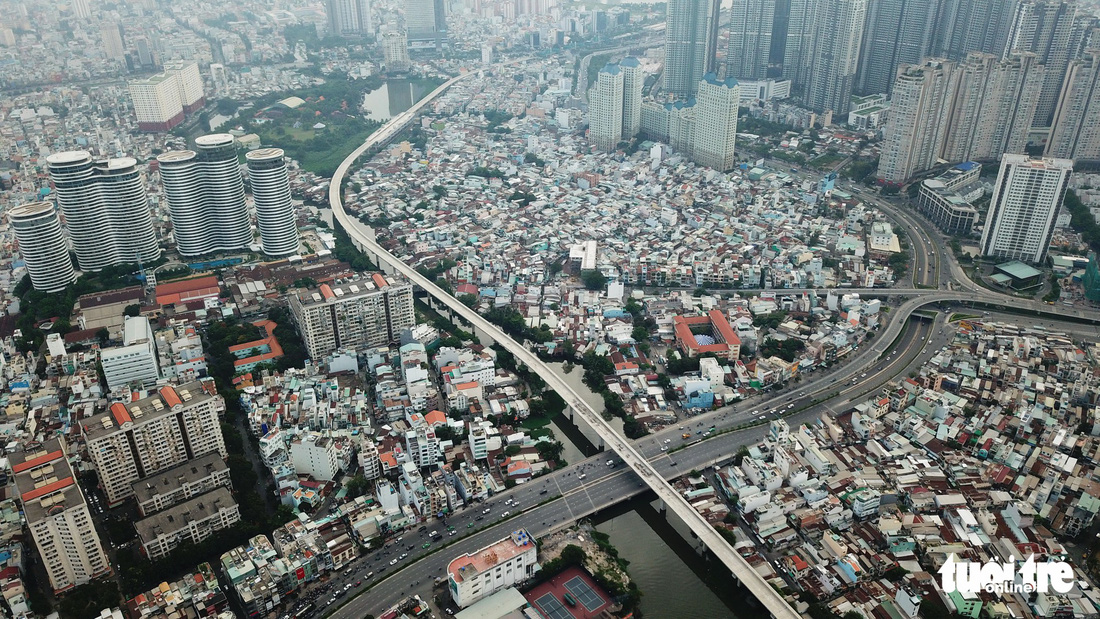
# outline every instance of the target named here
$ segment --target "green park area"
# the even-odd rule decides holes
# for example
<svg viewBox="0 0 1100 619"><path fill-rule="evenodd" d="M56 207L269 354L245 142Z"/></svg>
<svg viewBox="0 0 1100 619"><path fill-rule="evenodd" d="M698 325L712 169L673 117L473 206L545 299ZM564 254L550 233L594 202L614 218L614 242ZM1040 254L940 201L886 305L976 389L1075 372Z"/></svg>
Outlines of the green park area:
<svg viewBox="0 0 1100 619"><path fill-rule="evenodd" d="M330 74L323 84L290 92L267 95L255 101L253 116L246 122L248 131L256 133L260 138L262 145L281 148L306 170L324 176L331 175L343 159L367 139L380 123L369 118L360 108L364 95L384 86L385 81L376 75L365 79L351 79L345 74ZM439 80L423 80L426 87L419 92L429 92Z"/></svg>

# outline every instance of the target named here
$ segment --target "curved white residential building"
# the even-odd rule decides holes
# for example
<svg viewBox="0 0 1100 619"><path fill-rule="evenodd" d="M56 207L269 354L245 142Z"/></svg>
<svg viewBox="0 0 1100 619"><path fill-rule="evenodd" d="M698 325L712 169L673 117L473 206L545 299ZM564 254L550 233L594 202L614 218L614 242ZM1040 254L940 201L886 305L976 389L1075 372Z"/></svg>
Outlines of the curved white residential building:
<svg viewBox="0 0 1100 619"><path fill-rule="evenodd" d="M86 151L67 151L47 156L49 174L54 186L57 203L65 217L65 221L80 270L93 271L112 265L154 260L160 257L161 251L153 224L143 177L135 159L127 157L101 160L96 160Z"/></svg>
<svg viewBox="0 0 1100 619"><path fill-rule="evenodd" d="M246 156L249 176L254 202L258 229L260 234L263 253L269 256L287 256L298 252L299 238L294 210L291 201L289 178L283 149L263 148L248 152Z"/></svg>
<svg viewBox="0 0 1100 619"><path fill-rule="evenodd" d="M8 209L8 219L13 228L34 289L44 292L54 292L62 290L77 278L70 257L57 212L52 204L45 202L34 202Z"/></svg>
<svg viewBox="0 0 1100 619"><path fill-rule="evenodd" d="M253 242L246 204L244 186L236 151L235 138L228 134L214 134L196 138L196 151L172 151L158 156L160 172L171 217L178 252L183 256L194 256L220 252L244 250Z"/></svg>

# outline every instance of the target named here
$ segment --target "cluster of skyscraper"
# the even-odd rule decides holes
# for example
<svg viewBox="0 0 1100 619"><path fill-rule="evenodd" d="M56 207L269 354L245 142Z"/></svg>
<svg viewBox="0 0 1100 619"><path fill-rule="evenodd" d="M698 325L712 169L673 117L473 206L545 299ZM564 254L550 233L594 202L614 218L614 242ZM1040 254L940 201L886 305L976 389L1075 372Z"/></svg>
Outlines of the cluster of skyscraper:
<svg viewBox="0 0 1100 619"><path fill-rule="evenodd" d="M77 277L69 252L70 243L80 271L96 271L112 265L153 261L161 256L162 250L154 228L143 175L132 157L97 160L84 150L52 154L46 159L58 209L64 217L64 229L55 206L43 201L13 208L9 214L34 289L47 292L62 290ZM254 241L234 136L226 133L198 137L195 150L171 151L157 158L178 253L184 258L220 252L246 251ZM299 242L284 153L279 149L265 148L246 153L262 250L267 256L287 256L296 253Z"/></svg>
<svg viewBox="0 0 1100 619"><path fill-rule="evenodd" d="M647 137L669 143L674 149L699 164L727 172L735 166L735 143L740 95L739 85L735 79L720 80L713 72L704 74L696 85L694 96L686 101L662 104L654 101L641 101L645 74L636 58L628 58L617 64L609 64L600 70L589 96L589 129L594 148L612 152L621 141L632 139L640 133Z"/></svg>
<svg viewBox="0 0 1100 619"><path fill-rule="evenodd" d="M423 44L433 44L438 47L442 45L446 39L446 13L444 0L404 0L405 42L415 42ZM325 7L328 20L328 31L331 36L350 37L373 36L376 24L372 20L371 0L326 0Z"/></svg>
<svg viewBox="0 0 1100 619"><path fill-rule="evenodd" d="M892 91L899 66L922 65L925 58L937 58L958 64L974 51L993 55L996 60L1009 60L1014 54L1033 53L1044 70L1033 115L1033 126L1049 127L1054 118L1069 66L1087 50L1098 45L1096 17L1079 13L1074 0L733 0L725 76L741 79L780 77L792 80L795 93L805 105L820 113L844 114L848 111L852 94L866 95ZM669 0L664 83L665 90L683 97L692 96L703 74L715 69L719 0Z"/></svg>
<svg viewBox="0 0 1100 619"><path fill-rule="evenodd" d="M946 47L947 57L929 57L914 61L908 51L891 84L891 108L885 129L878 178L899 184L940 161L995 160L1005 153L1022 153L1027 145L1049 135L1044 152L1054 158L1100 160L1100 48L1100 38L1096 16L1078 14L1074 0L1020 0L1019 2L988 2L987 13L966 23L986 28ZM971 45L983 48L968 52L960 61L951 59L952 52ZM879 71L867 77L874 87L881 87ZM882 64L871 55L871 65Z"/></svg>

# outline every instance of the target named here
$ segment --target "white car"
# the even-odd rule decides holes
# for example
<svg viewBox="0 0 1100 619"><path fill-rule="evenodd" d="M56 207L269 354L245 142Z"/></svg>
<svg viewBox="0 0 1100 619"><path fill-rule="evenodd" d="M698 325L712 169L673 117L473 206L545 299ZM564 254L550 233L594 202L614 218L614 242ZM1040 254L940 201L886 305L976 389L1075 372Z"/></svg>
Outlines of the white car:
<svg viewBox="0 0 1100 619"><path fill-rule="evenodd" d="M397 564L398 560L398 559L394 558L396 559L392 559L389 563L390 566L393 566Z"/></svg>
<svg viewBox="0 0 1100 619"><path fill-rule="evenodd" d="M666 446L662 446L661 449L662 453L663 452L668 450L668 447Z"/></svg>
<svg viewBox="0 0 1100 619"><path fill-rule="evenodd" d="M664 443L667 444L671 443L671 439L665 439Z"/></svg>
<svg viewBox="0 0 1100 619"><path fill-rule="evenodd" d="M489 514L491 510L491 508L487 508L483 510L483 514Z"/></svg>

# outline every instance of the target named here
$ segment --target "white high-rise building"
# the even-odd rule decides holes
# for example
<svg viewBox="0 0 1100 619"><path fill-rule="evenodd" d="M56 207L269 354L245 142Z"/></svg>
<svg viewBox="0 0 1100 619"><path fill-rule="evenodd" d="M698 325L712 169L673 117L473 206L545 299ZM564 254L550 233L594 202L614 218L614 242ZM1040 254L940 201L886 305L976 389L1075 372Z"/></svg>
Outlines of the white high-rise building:
<svg viewBox="0 0 1100 619"><path fill-rule="evenodd" d="M91 19L91 12L89 4L89 0L72 0L71 7L74 17L83 20Z"/></svg>
<svg viewBox="0 0 1100 619"><path fill-rule="evenodd" d="M296 474L303 476L308 476L318 481L331 481L335 479L340 469L339 457L332 438L313 432L297 438L290 442L290 458Z"/></svg>
<svg viewBox="0 0 1100 619"><path fill-rule="evenodd" d="M861 46L861 55L855 89L857 93L864 95L887 93L892 87L897 67L903 64L918 64L923 58L931 56L936 34L939 0L874 0L868 3L866 25Z"/></svg>
<svg viewBox="0 0 1100 619"><path fill-rule="evenodd" d="M639 133L641 121L641 114L642 92L645 79L645 74L637 58L629 57L619 63L623 76L622 129L622 137L627 140L632 139Z"/></svg>
<svg viewBox="0 0 1100 619"><path fill-rule="evenodd" d="M891 183L902 183L911 177L914 172L932 167L942 148L946 127L946 120L953 95L955 81L951 78L955 64L939 59L927 59L921 66L906 65L899 68L893 91L890 113L886 124L878 171L878 178Z"/></svg>
<svg viewBox="0 0 1100 619"><path fill-rule="evenodd" d="M937 26L933 33L933 54L943 56L954 61L960 61L970 52L990 53L1000 57L1005 51L1008 34L1012 24L1014 11L1018 0L940 0L938 8Z"/></svg>
<svg viewBox="0 0 1100 619"><path fill-rule="evenodd" d="M81 420L80 425L89 456L96 467L101 486L111 507L133 496L133 483L199 456L215 451L224 459L227 455L219 420L219 412L224 411L225 403L214 389L213 383L192 382L178 386L164 386L154 395L132 402L112 404L106 412Z"/></svg>
<svg viewBox="0 0 1100 619"><path fill-rule="evenodd" d="M810 68L809 63L809 57L812 47L814 20L816 0L789 0L788 21L787 35L784 48L782 77L790 80L797 87L803 87L807 80Z"/></svg>
<svg viewBox="0 0 1100 619"><path fill-rule="evenodd" d="M369 0L327 0L325 6L328 19L328 31L331 36L344 37L352 37L373 34L373 28L371 16L371 8Z"/></svg>
<svg viewBox="0 0 1100 619"><path fill-rule="evenodd" d="M1045 259L1055 225L1055 221L1064 199L1074 162L1067 159L1042 158L1032 159L1025 155L1007 154L1003 157L988 210L980 246L982 255L1001 259L1040 263Z"/></svg>
<svg viewBox="0 0 1100 619"><path fill-rule="evenodd" d="M858 65L868 0L817 0L813 15L812 46L808 59L809 73L806 77L804 100L807 106L818 112L831 112L839 118L847 115Z"/></svg>
<svg viewBox="0 0 1100 619"><path fill-rule="evenodd" d="M405 0L405 19L408 41L434 41L437 46L441 45L446 36L446 14L444 0Z"/></svg>
<svg viewBox="0 0 1100 619"><path fill-rule="evenodd" d="M1078 161L1100 161L1100 50L1086 51L1083 58L1072 61L1069 66L1053 122L1051 137L1046 148L1046 155L1054 157L1071 158Z"/></svg>
<svg viewBox="0 0 1100 619"><path fill-rule="evenodd" d="M225 65L218 63L211 63L209 67L211 78L215 91L218 96L224 97L228 96L228 75Z"/></svg>
<svg viewBox="0 0 1100 619"><path fill-rule="evenodd" d="M185 115L201 109L205 104L204 86L197 63L189 61L176 61L165 65L165 72L146 78L129 82L128 86L139 128L143 131L168 131L183 121Z"/></svg>
<svg viewBox="0 0 1100 619"><path fill-rule="evenodd" d="M180 124L185 119L176 76L162 73L147 78L131 81L128 86L139 129L152 132L167 131Z"/></svg>
<svg viewBox="0 0 1100 619"><path fill-rule="evenodd" d="M665 57L662 77L664 90L679 97L686 98L693 96L704 75L714 70L718 33L720 5L720 0L670 0L667 5Z"/></svg>
<svg viewBox="0 0 1100 619"><path fill-rule="evenodd" d="M112 389L125 385L137 385L141 386L155 384L160 377L157 352L155 345L155 338L148 319L143 316L134 317L125 316L123 345L100 350L100 361L108 387Z"/></svg>
<svg viewBox="0 0 1100 619"><path fill-rule="evenodd" d="M202 108L205 104L204 84L197 63L185 61L176 61L164 64L164 72L175 80L176 85L182 107L185 114L190 114L195 111Z"/></svg>
<svg viewBox="0 0 1100 619"><path fill-rule="evenodd" d="M110 265L153 261L161 256L161 250L153 225L144 179L135 159L127 157L95 161L86 151L68 151L47 156L47 167L80 269L94 272Z"/></svg>
<svg viewBox="0 0 1100 619"><path fill-rule="evenodd" d="M1044 78L1033 121L1034 127L1049 127L1053 116L1071 55L1071 45L1077 6L1075 0L1021 0L1016 7L1004 54L1006 58L1013 52L1032 52L1037 54L1039 64L1044 66Z"/></svg>
<svg viewBox="0 0 1100 619"><path fill-rule="evenodd" d="M34 202L8 209L8 219L19 243L19 251L23 258L34 289L43 292L57 292L63 290L76 280L76 276L57 212L52 204L45 202Z"/></svg>
<svg viewBox="0 0 1100 619"><path fill-rule="evenodd" d="M955 72L956 87L950 116L942 121L949 123L942 156L946 161L957 161L998 159L1004 153L1024 152L1041 89L1044 71L1035 54L1027 53L1013 54L1003 60L990 54L975 52L968 55Z"/></svg>
<svg viewBox="0 0 1100 619"><path fill-rule="evenodd" d="M441 458L441 453L439 441L432 428L424 427L419 427L405 432L405 437L408 457L416 466L422 468L435 466Z"/></svg>
<svg viewBox="0 0 1100 619"><path fill-rule="evenodd" d="M291 201L289 178L284 151L276 148L263 148L247 152L246 157L250 183L254 200L257 225L260 234L263 253L269 256L288 256L298 252L299 238L294 208Z"/></svg>
<svg viewBox="0 0 1100 619"><path fill-rule="evenodd" d="M707 74L699 85L694 112L695 120L693 143L693 160L697 163L725 173L736 166L735 144L740 96L738 81L731 77L721 82L714 74Z"/></svg>
<svg viewBox="0 0 1100 619"><path fill-rule="evenodd" d="M7 455L14 476L15 488L23 507L23 514L54 594L60 593L110 574L111 569L80 487L68 462L66 449L62 441L55 438L43 443L29 443L24 451Z"/></svg>
<svg viewBox="0 0 1100 619"><path fill-rule="evenodd" d="M215 134L198 137L195 142L197 151L172 151L158 156L161 176L169 208L177 250L182 256L194 256L247 249L252 240L243 181L237 157L235 138L229 134Z"/></svg>
<svg viewBox="0 0 1100 619"><path fill-rule="evenodd" d="M117 60L122 60L125 55L125 50L120 25L116 23L110 23L101 27L101 36L104 52L108 59Z"/></svg>
<svg viewBox="0 0 1100 619"><path fill-rule="evenodd" d="M772 39L773 23L776 0L733 0L726 63L726 76L741 80L766 78Z"/></svg>
<svg viewBox="0 0 1100 619"><path fill-rule="evenodd" d="M590 107L590 130L592 142L595 149L607 152L614 151L622 138L623 104L623 74L618 65L608 64L598 72L598 77L589 97Z"/></svg>
<svg viewBox="0 0 1100 619"><path fill-rule="evenodd" d="M411 63L408 52L408 45L406 37L403 32L391 31L384 34L382 38L382 42L384 61L387 71L396 72L403 72L409 70Z"/></svg>
<svg viewBox="0 0 1100 619"><path fill-rule="evenodd" d="M389 280L381 274L375 274L368 278L359 278L337 285L323 284L316 289L299 289L290 293L290 307L311 359L322 359L331 352L345 348L359 349L378 346L399 341L401 331L415 324L411 284Z"/></svg>

